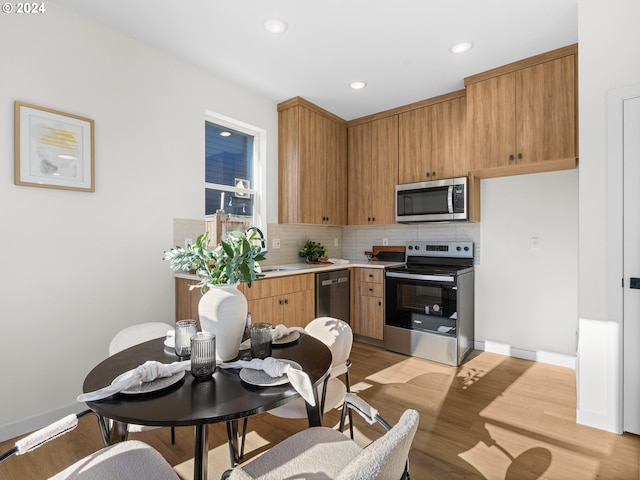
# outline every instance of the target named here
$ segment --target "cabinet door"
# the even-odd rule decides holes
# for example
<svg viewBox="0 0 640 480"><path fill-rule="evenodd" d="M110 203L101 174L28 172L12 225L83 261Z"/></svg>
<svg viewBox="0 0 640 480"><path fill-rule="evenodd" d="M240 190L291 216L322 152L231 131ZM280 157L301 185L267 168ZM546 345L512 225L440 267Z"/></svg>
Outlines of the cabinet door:
<svg viewBox="0 0 640 480"><path fill-rule="evenodd" d="M432 175L431 179L441 179L464 176L468 176L469 166L467 158L466 117L466 98L462 97L439 103L430 106L431 131L430 154Z"/></svg>
<svg viewBox="0 0 640 480"><path fill-rule="evenodd" d="M321 224L326 215L326 177L328 170L328 161L327 140L330 134L330 120L304 107L299 107L299 164L298 168L299 184L299 223Z"/></svg>
<svg viewBox="0 0 640 480"><path fill-rule="evenodd" d="M369 223L380 224L395 224L395 187L398 183L398 114L381 119L371 122L371 158L369 182L368 186L371 217Z"/></svg>
<svg viewBox="0 0 640 480"><path fill-rule="evenodd" d="M314 299L313 290L305 290L289 294L282 299L282 323L289 328L295 326L304 327L314 318Z"/></svg>
<svg viewBox="0 0 640 480"><path fill-rule="evenodd" d="M379 297L365 296L361 296L359 299L359 310L358 315L359 319L358 326L359 334L367 337L382 340L383 336L384 312L383 299Z"/></svg>
<svg viewBox="0 0 640 480"><path fill-rule="evenodd" d="M468 150L471 156L470 163L470 170L493 167L507 166L514 162L509 157L515 158L515 73L509 73L471 84L467 86L467 120Z"/></svg>
<svg viewBox="0 0 640 480"><path fill-rule="evenodd" d="M517 95L516 110L516 139L518 163L529 163L575 157L576 153L575 57L570 55L516 72L515 81Z"/></svg>
<svg viewBox="0 0 640 480"><path fill-rule="evenodd" d="M189 287L198 283L197 281L180 278L175 278L175 320L190 319L199 320L198 309L198 304L202 296L200 288L189 290Z"/></svg>
<svg viewBox="0 0 640 480"><path fill-rule="evenodd" d="M282 309L278 302L278 298L274 297L268 297L248 301L248 312L251 313L251 319L252 323L270 323L274 326L281 323Z"/></svg>
<svg viewBox="0 0 640 480"><path fill-rule="evenodd" d="M371 217L369 210L369 191L370 187L369 182L373 166L371 162L371 123L365 123L348 128L348 223L351 225L365 225L369 223L367 219Z"/></svg>
<svg viewBox="0 0 640 480"><path fill-rule="evenodd" d="M346 225L347 219L347 127L338 123L330 121L328 125L327 150L326 166L325 170L317 173L325 176L326 192L324 197L320 199L315 199L317 203L324 204L325 208L322 215L324 218L323 223L334 225Z"/></svg>
<svg viewBox="0 0 640 480"><path fill-rule="evenodd" d="M420 182L431 180L431 155L430 150L431 134L430 111L428 106L400 114L398 119L399 127L398 183L402 184Z"/></svg>

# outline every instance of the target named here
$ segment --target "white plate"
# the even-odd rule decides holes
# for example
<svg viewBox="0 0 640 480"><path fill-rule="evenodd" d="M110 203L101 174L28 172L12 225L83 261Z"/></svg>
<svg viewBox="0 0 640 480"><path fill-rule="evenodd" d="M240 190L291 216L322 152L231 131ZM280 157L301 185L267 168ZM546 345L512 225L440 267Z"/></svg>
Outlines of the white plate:
<svg viewBox="0 0 640 480"><path fill-rule="evenodd" d="M295 331L278 339L273 341L272 344L274 346L279 346L286 345L292 343L296 341L300 338L300 333L296 331Z"/></svg>
<svg viewBox="0 0 640 480"><path fill-rule="evenodd" d="M166 337L164 344L165 346L171 348L175 348L175 337L171 336L172 337Z"/></svg>
<svg viewBox="0 0 640 480"><path fill-rule="evenodd" d="M183 378L185 374L185 370L178 372L169 377L164 377L158 378L150 382L140 383L121 391L120 393L127 394L138 394L154 392L168 387L175 384ZM129 372L126 372L115 378L112 383L116 382Z"/></svg>
<svg viewBox="0 0 640 480"><path fill-rule="evenodd" d="M262 370L257 370L246 368L240 369L240 378L247 383L256 386L263 386L261 387L282 385L289 382L288 376L286 374L279 377L272 377ZM294 369L302 370L302 367L298 363L291 360L281 359L277 360L291 364Z"/></svg>

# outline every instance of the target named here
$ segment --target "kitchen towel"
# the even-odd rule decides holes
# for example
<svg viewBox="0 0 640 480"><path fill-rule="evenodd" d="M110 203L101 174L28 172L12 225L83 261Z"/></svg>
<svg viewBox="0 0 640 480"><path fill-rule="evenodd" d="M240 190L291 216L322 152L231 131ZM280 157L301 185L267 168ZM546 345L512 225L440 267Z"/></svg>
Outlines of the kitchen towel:
<svg viewBox="0 0 640 480"><path fill-rule="evenodd" d="M241 360L219 364L218 367L225 369L229 368L238 369L247 368L257 370L262 370L270 376L276 378L286 374L291 384L294 388L311 406L315 406L316 404L310 379L304 371L296 369L291 364L276 359L272 357L268 357L264 359Z"/></svg>
<svg viewBox="0 0 640 480"><path fill-rule="evenodd" d="M92 392L82 394L77 397L77 401L82 402L93 401L103 399L120 392L140 383L144 383L152 381L158 378L169 377L176 373L183 371L190 370L191 364L190 360L186 360L165 364L155 361L148 361L134 369L127 372L116 382L114 382L110 385Z"/></svg>

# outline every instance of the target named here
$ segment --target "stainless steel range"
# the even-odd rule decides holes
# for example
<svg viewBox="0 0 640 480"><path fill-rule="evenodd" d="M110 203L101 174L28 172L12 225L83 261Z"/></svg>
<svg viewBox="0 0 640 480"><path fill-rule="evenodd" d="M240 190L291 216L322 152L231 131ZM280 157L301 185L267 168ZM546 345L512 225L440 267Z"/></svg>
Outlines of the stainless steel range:
<svg viewBox="0 0 640 480"><path fill-rule="evenodd" d="M473 242L454 242L412 241L406 243L404 266L387 269L385 283L385 315L384 344L386 349L451 365L458 366L473 348L474 334L474 291Z"/></svg>

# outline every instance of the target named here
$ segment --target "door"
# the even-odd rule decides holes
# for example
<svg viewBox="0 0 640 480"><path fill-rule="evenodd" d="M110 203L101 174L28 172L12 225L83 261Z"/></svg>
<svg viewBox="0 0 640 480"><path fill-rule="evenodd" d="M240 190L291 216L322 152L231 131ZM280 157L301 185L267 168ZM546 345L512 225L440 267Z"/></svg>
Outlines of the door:
<svg viewBox="0 0 640 480"><path fill-rule="evenodd" d="M623 304L623 349L624 353L623 374L623 416L624 430L636 434L640 434L640 207L640 134L640 96L623 100L623 181L624 195L623 218L623 269L624 281Z"/></svg>

